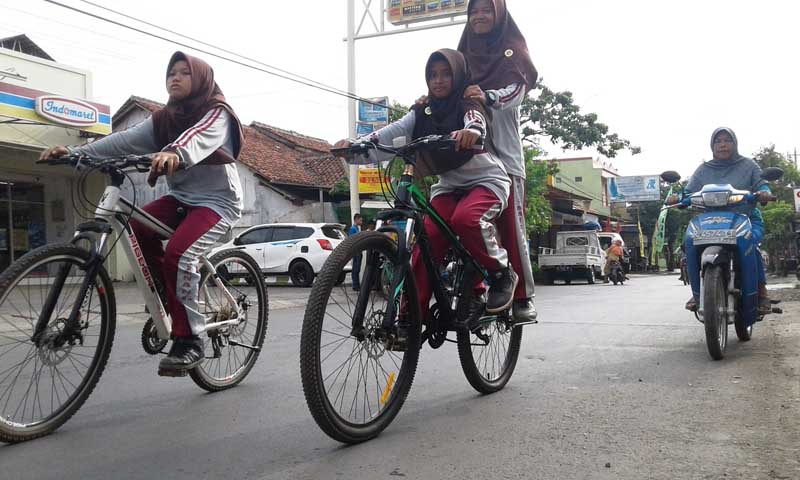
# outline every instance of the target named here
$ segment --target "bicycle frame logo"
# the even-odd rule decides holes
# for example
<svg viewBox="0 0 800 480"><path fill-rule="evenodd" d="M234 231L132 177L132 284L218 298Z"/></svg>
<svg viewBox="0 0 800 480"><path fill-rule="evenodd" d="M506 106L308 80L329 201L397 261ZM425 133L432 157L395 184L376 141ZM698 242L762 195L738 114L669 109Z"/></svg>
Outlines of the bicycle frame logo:
<svg viewBox="0 0 800 480"><path fill-rule="evenodd" d="M138 264L140 268L148 287L153 293L157 293L154 283L145 259L135 235L132 231L128 233L128 239L129 239Z"/></svg>

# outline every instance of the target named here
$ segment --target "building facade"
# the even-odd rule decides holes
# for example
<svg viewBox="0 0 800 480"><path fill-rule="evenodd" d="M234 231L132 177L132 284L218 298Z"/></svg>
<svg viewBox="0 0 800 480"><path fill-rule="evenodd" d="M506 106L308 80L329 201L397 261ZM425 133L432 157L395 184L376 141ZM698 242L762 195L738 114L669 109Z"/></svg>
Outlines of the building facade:
<svg viewBox="0 0 800 480"><path fill-rule="evenodd" d="M15 260L29 251L48 243L67 242L72 238L76 226L93 213L83 206L73 207L78 197L78 187L73 169L35 164L41 151L49 146L82 144L111 130L109 107L92 102L92 77L90 72L56 62L25 36L20 35L0 40L0 271L4 270ZM91 175L84 185L86 197L93 200L99 199L106 184L105 178L100 175ZM75 126L77 122L69 120L68 114L80 115L86 120L82 126Z"/></svg>

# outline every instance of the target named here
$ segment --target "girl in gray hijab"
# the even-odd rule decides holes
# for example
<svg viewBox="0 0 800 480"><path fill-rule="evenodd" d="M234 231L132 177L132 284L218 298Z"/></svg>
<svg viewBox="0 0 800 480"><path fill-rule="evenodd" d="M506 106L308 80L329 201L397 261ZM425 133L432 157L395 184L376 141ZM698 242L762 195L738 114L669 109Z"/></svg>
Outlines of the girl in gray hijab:
<svg viewBox="0 0 800 480"><path fill-rule="evenodd" d="M713 184L729 184L735 189L756 191L763 206L772 195L767 182L761 178L761 169L755 161L739 154L737 137L730 128L722 127L714 131L711 138L711 147L713 154L713 159L700 165L690 179L686 188L686 194L694 193L702 189L704 185ZM755 256L759 266L759 313L769 313L771 307L766 288L766 275L762 258L760 254ZM753 208L749 216L751 221L753 242L757 245L764 237L764 222L759 208ZM694 292L699 290L699 286L692 285L693 295L686 305L687 310L695 311L698 307L698 301Z"/></svg>

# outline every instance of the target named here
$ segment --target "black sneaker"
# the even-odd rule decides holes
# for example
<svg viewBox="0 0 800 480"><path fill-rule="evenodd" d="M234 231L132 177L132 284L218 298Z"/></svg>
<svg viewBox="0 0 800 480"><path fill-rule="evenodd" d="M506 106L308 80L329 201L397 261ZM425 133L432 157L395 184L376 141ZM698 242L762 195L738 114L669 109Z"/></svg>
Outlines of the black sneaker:
<svg viewBox="0 0 800 480"><path fill-rule="evenodd" d="M158 371L158 376L177 377L181 377L187 375L189 371L199 366L204 360L204 346L202 338L195 336L189 337L177 337L174 341L168 356L160 361Z"/></svg>
<svg viewBox="0 0 800 480"><path fill-rule="evenodd" d="M513 317L514 323L518 325L531 324L538 324L537 318L538 316L532 297L520 300L515 300L513 304Z"/></svg>
<svg viewBox="0 0 800 480"><path fill-rule="evenodd" d="M490 272L488 280L490 285L486 307L486 312L491 314L498 313L511 307L513 300L513 294L518 282L518 277L509 267L495 272Z"/></svg>

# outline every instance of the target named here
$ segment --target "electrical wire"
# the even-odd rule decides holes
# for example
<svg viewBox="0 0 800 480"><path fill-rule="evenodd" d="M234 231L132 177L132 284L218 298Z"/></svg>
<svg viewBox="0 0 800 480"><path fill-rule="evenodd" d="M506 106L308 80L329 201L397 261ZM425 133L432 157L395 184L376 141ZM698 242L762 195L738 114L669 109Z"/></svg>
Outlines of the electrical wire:
<svg viewBox="0 0 800 480"><path fill-rule="evenodd" d="M381 104L355 94L331 87L325 86L320 82L312 80L307 81L300 75L288 73L296 78L255 66L248 63L224 56L196 46L147 31L88 11L53 0L43 0L46 2L120 27L170 43L194 50L216 58L286 80L317 89L382 108L398 113L401 113L388 105ZM234 53L234 55L255 63L261 63L244 56ZM146 25L153 25L123 14L119 15L126 16ZM212 49L223 51L227 50L212 45ZM269 66L271 70L286 71L275 67ZM173 33L185 38L192 39L185 35ZM206 43L197 41L206 45L211 45Z"/></svg>

